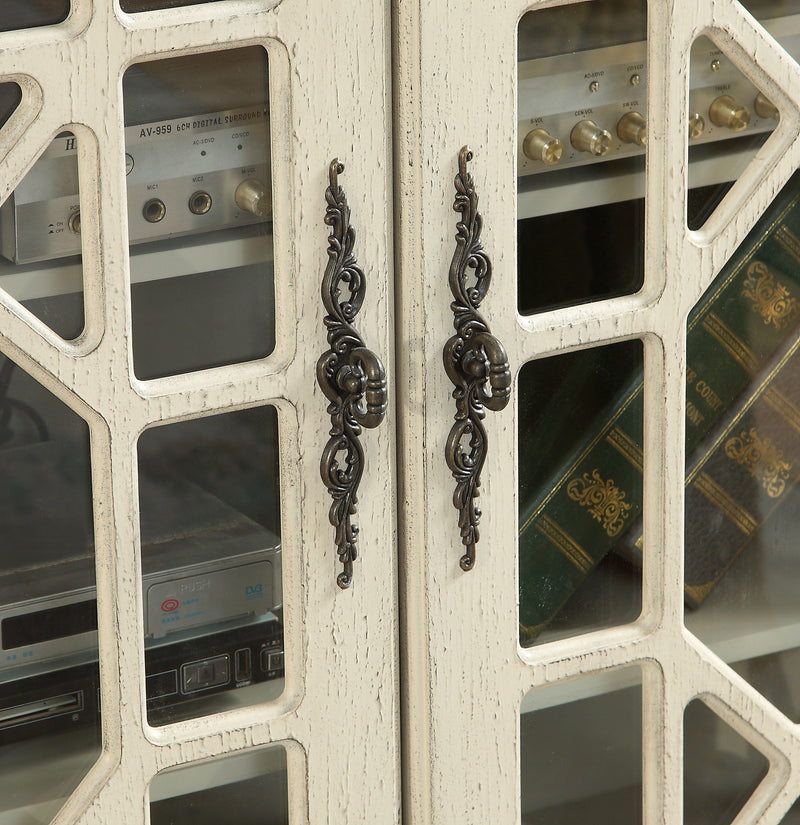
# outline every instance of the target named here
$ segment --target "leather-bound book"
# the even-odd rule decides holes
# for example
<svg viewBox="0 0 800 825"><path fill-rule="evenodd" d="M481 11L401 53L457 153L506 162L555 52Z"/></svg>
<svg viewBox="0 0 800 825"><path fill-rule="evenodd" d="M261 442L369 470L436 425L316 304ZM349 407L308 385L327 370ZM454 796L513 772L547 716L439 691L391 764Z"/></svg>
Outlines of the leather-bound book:
<svg viewBox="0 0 800 825"><path fill-rule="evenodd" d="M593 418L579 447L550 478L537 478L536 457L524 451L526 422L520 421L520 487L529 493L520 503L519 552L520 600L519 611L521 643L530 645L575 590L641 514L642 493L643 376L638 370ZM746 238L689 315L687 330L686 451L690 455L729 407L800 324L800 172L793 177ZM582 404L579 396L571 403Z"/></svg>
<svg viewBox="0 0 800 825"><path fill-rule="evenodd" d="M800 477L800 334L796 331L785 343L746 392L730 405L724 417L699 444L687 462L684 536L685 600L688 607L697 608L740 554L755 538L759 529L771 517ZM640 565L642 553L641 520L638 520L613 550Z"/></svg>

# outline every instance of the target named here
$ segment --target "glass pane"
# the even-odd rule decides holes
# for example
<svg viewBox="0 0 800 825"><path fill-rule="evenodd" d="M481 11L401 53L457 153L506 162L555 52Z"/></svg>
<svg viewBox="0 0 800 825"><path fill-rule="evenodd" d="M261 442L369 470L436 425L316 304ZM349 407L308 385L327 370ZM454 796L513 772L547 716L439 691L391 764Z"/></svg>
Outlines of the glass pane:
<svg viewBox="0 0 800 825"><path fill-rule="evenodd" d="M800 611L794 586L799 570L796 550L797 470L800 465L800 272L800 176L796 173L724 268L692 314L687 337L688 376L685 559L686 625L725 660L732 662L787 713L795 714L793 694L782 689L786 672L791 675L800 636Z"/></svg>
<svg viewBox="0 0 800 825"><path fill-rule="evenodd" d="M767 21L767 28L772 32L776 22L773 18L780 18L786 15L794 13L798 10L797 0L741 0L743 6L755 17L760 21Z"/></svg>
<svg viewBox="0 0 800 825"><path fill-rule="evenodd" d="M273 407L261 407L162 426L145 431L139 441L139 481L149 722L157 725L275 698L282 692L284 671L277 414Z"/></svg>
<svg viewBox="0 0 800 825"><path fill-rule="evenodd" d="M767 773L769 764L766 758L699 700L694 700L686 707L684 718L684 825L729 825Z"/></svg>
<svg viewBox="0 0 800 825"><path fill-rule="evenodd" d="M595 825L638 825L642 820L642 741L641 714L642 702L641 675L638 668L626 668L532 691L523 700L520 720L521 750L521 796L523 825L571 825L589 821Z"/></svg>
<svg viewBox="0 0 800 825"><path fill-rule="evenodd" d="M690 98L690 129L689 138L690 184L697 189L689 193L687 216L689 228L697 229L704 223L775 127L780 117L778 109L770 99L743 77L728 58L708 38L701 38L693 45L691 57L692 91ZM796 60L800 54L800 37L796 16L800 9L799 0L744 0L743 5ZM722 95L733 99L743 111L736 116L737 107L731 108L727 101L717 105L717 115L721 115L721 126L713 123L709 110L710 105ZM744 117L750 121L738 131L725 123L732 116L734 126L741 126ZM713 141L713 146L701 145L706 141ZM705 133L707 126L714 136Z"/></svg>
<svg viewBox="0 0 800 825"><path fill-rule="evenodd" d="M638 572L617 553L609 553L637 521L642 504L643 358L641 342L635 340L529 362L519 371L519 511L520 619L521 643L526 646L635 619L641 607L641 587Z"/></svg>
<svg viewBox="0 0 800 825"><path fill-rule="evenodd" d="M164 772L155 777L150 786L150 820L153 825L216 825L233 821L240 825L288 825L288 797L286 753L282 746L271 747Z"/></svg>
<svg viewBox="0 0 800 825"><path fill-rule="evenodd" d="M700 37L693 43L690 55L689 140L689 167L688 180L690 191L687 203L687 221L690 229L697 229L706 221L732 185L740 176L777 125L779 113L776 107L758 91L721 49L706 37Z"/></svg>
<svg viewBox="0 0 800 825"><path fill-rule="evenodd" d="M18 84L6 82L0 84L0 129L6 123L21 101L22 97L21 89Z"/></svg>
<svg viewBox="0 0 800 825"><path fill-rule="evenodd" d="M216 1L214 0L120 0L120 7L123 12L132 13L175 8L203 4Z"/></svg>
<svg viewBox="0 0 800 825"><path fill-rule="evenodd" d="M81 223L78 163L78 140L70 131L64 131L53 140L10 196L0 207L0 286L64 339L70 340L79 337L84 327L83 273L81 253Z"/></svg>
<svg viewBox="0 0 800 825"><path fill-rule="evenodd" d="M24 814L48 821L99 755L100 723L92 499L88 428L85 422L8 358L0 354L0 522L3 536L0 554L0 765L0 819L14 821L14 810L32 805Z"/></svg>
<svg viewBox="0 0 800 825"><path fill-rule="evenodd" d="M800 801L798 801L790 808L786 815L781 821L782 825L798 825L800 822Z"/></svg>
<svg viewBox="0 0 800 825"><path fill-rule="evenodd" d="M2 11L0 18L0 32L54 24L65 20L70 10L69 0L3 0Z"/></svg>
<svg viewBox="0 0 800 825"><path fill-rule="evenodd" d="M272 201L269 138L267 53L260 46L139 63L127 70L123 79L126 131L126 159L131 259L134 369L137 376L145 379L265 357L274 349L274 286L272 256Z"/></svg>
<svg viewBox="0 0 800 825"><path fill-rule="evenodd" d="M643 282L644 158L646 140L645 3L635 0L597 0L526 13L519 24L518 169L518 303L521 314L637 291Z"/></svg>
<svg viewBox="0 0 800 825"><path fill-rule="evenodd" d="M800 696L798 692L800 684L800 648L796 647L757 655L751 658L732 663L733 669L749 682L769 701L796 723L800 722ZM794 643L800 636L796 628L792 628L790 644Z"/></svg>

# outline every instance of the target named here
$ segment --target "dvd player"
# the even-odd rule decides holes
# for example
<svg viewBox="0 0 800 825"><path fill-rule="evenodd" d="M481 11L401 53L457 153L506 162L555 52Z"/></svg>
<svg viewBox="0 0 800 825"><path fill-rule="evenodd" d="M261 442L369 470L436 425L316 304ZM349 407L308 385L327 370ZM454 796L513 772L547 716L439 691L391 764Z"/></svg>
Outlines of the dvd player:
<svg viewBox="0 0 800 825"><path fill-rule="evenodd" d="M148 721L156 726L171 721L177 706L185 702L233 689L284 677L283 634L281 624L274 616L190 638L148 646L145 651L146 688ZM15 678L0 684L0 746L81 725L99 725L100 712L98 664L96 658L84 662L81 656L74 656L55 671Z"/></svg>

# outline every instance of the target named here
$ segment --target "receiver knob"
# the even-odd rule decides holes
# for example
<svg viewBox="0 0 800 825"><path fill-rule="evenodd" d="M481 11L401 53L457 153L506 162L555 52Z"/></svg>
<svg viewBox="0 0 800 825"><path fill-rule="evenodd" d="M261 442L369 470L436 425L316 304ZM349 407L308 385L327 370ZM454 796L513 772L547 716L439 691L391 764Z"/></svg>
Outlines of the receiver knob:
<svg viewBox="0 0 800 825"><path fill-rule="evenodd" d="M563 143L558 139L552 136L542 129L534 129L527 134L523 143L523 153L532 160L540 161L548 165L556 164L562 159L564 148Z"/></svg>
<svg viewBox="0 0 800 825"><path fill-rule="evenodd" d="M573 127L570 137L570 141L576 150L587 152L598 157L606 155L610 150L613 138L609 132L601 128L591 120L582 120Z"/></svg>
<svg viewBox="0 0 800 825"><path fill-rule="evenodd" d="M763 93L759 92L756 97L754 103L754 109L759 117L778 120L780 119L780 114L778 109Z"/></svg>
<svg viewBox="0 0 800 825"><path fill-rule="evenodd" d="M633 143L643 148L646 142L646 122L644 117L638 112L632 111L627 113L618 121L616 129L618 137L625 143Z"/></svg>
<svg viewBox="0 0 800 825"><path fill-rule="evenodd" d="M750 121L750 113L748 109L738 103L735 99L728 95L723 95L716 98L710 105L709 114L711 121L717 126L727 128L733 131L740 131L746 128Z"/></svg>
<svg viewBox="0 0 800 825"><path fill-rule="evenodd" d="M255 179L248 179L241 182L237 187L234 194L234 200L239 208L260 217L267 219L271 218L271 196L263 182Z"/></svg>

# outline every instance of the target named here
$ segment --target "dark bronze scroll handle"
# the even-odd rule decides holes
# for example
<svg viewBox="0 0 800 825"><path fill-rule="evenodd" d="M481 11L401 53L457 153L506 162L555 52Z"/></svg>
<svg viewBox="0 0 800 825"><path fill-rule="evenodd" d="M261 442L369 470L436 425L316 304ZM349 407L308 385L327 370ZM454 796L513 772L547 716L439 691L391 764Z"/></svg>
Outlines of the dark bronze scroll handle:
<svg viewBox="0 0 800 825"><path fill-rule="evenodd" d="M328 412L331 417L330 437L323 451L320 467L321 477L333 498L328 517L334 527L338 556L343 568L336 581L341 588L350 587L353 577L353 563L357 557L358 526L351 520L357 511L357 492L363 471L364 455L359 438L362 427L373 428L381 424L386 412L388 399L385 370L379 358L365 346L353 323L363 303L366 283L353 253L355 233L350 223L350 210L338 177L344 170L344 165L334 158L329 167L329 184L325 194L327 205L325 223L332 228L328 240L328 261L322 284L322 300L327 313L324 320L329 348L317 362L317 380L329 401Z"/></svg>
<svg viewBox="0 0 800 825"><path fill-rule="evenodd" d="M481 471L486 457L487 435L482 422L486 408L498 412L508 404L511 388L511 375L505 348L491 333L477 307L488 292L492 271L491 263L481 243L482 217L477 209L478 199L472 177L466 170L473 153L465 145L459 153L459 169L455 179L456 196L453 209L461 214L461 220L457 223L456 248L449 272L449 283L455 300L451 304L456 332L444 346L443 357L445 370L455 387L453 393L456 403L455 420L446 443L446 461L457 483L452 501L458 511L461 540L467 551L459 561L464 571L474 568L481 513L478 503Z"/></svg>

